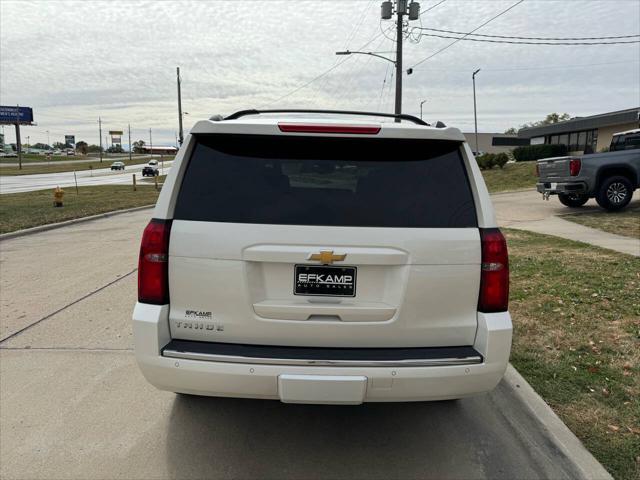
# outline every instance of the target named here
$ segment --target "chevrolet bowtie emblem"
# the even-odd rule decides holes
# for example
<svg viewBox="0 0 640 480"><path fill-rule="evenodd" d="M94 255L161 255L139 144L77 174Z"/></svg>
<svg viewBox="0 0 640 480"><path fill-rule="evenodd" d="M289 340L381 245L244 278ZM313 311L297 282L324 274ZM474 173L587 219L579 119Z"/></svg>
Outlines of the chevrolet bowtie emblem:
<svg viewBox="0 0 640 480"><path fill-rule="evenodd" d="M346 258L346 254L334 255L333 251L329 250L330 251L320 251L320 253L315 253L311 254L306 258L309 260L318 261L324 264L331 264L336 261L342 261Z"/></svg>

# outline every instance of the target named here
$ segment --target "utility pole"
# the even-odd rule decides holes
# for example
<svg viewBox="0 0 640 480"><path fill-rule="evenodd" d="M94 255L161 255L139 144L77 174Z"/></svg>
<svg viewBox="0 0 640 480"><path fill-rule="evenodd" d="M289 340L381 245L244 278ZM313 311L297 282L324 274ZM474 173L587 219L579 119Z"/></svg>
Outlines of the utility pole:
<svg viewBox="0 0 640 480"><path fill-rule="evenodd" d="M19 107L17 104L16 109L16 125L15 123L16 131L16 143L19 165L19 170L23 169L22 168L22 151L21 147L20 126L19 111Z"/></svg>
<svg viewBox="0 0 640 480"><path fill-rule="evenodd" d="M129 147L129 159L131 162L132 158L132 152L131 135L131 131L130 124L128 124L128 129Z"/></svg>
<svg viewBox="0 0 640 480"><path fill-rule="evenodd" d="M50 134L49 130L46 130L47 136L47 144L48 148L51 148L50 139Z"/></svg>
<svg viewBox="0 0 640 480"><path fill-rule="evenodd" d="M183 132L183 120L181 100L181 86L180 69L181 68L177 67L177 85L178 103L179 125L179 143L181 147L184 139Z"/></svg>
<svg viewBox="0 0 640 480"><path fill-rule="evenodd" d="M423 105L427 100L425 99L420 102L420 118L422 121L423 117Z"/></svg>
<svg viewBox="0 0 640 480"><path fill-rule="evenodd" d="M397 25L396 42L396 73L395 100L395 107L394 114L401 114L402 108L402 70L403 38L403 16L406 9L406 0L396 0ZM396 118L394 122L399 123L400 119Z"/></svg>
<svg viewBox="0 0 640 480"><path fill-rule="evenodd" d="M149 131L150 147L150 151L151 159L153 159L153 153L152 146L153 148L152 139L152 130L150 127Z"/></svg>
<svg viewBox="0 0 640 480"><path fill-rule="evenodd" d="M402 113L402 86L403 42L403 19L406 14L409 20L417 20L420 16L419 11L420 7L419 3L413 0L395 0L396 26L396 45L395 74L396 78L395 93L395 106L394 113L398 115ZM392 15L392 1L384 1L381 6L381 16L383 20L391 19ZM400 119L396 118L394 122L399 123Z"/></svg>
<svg viewBox="0 0 640 480"><path fill-rule="evenodd" d="M475 76L479 73L481 69L477 69L477 70L473 72L472 76L473 86L474 111L475 134L475 151L476 155L477 155L479 151L478 146L478 137L477 116L476 95L475 80Z"/></svg>
<svg viewBox="0 0 640 480"><path fill-rule="evenodd" d="M99 126L99 132L100 150L100 162L104 161L103 160L102 143L101 124L101 119L99 116L99 122L98 120Z"/></svg>

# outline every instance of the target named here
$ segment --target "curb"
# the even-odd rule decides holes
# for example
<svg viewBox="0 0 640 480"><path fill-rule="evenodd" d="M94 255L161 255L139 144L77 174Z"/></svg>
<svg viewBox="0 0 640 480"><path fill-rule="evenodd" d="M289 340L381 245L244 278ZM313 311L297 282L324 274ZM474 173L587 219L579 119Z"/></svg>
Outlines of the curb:
<svg viewBox="0 0 640 480"><path fill-rule="evenodd" d="M43 225L2 234L0 234L0 241L19 237L42 232L72 225L82 223L126 213L134 212L146 209L151 209L156 205L152 204L143 206L126 209L112 211L90 216L82 217L61 222Z"/></svg>
<svg viewBox="0 0 640 480"><path fill-rule="evenodd" d="M528 188L523 188L511 190L507 190L498 192L489 192L490 197L491 196L497 196L507 194L526 192L534 192L537 190L534 188L526 187Z"/></svg>
<svg viewBox="0 0 640 480"><path fill-rule="evenodd" d="M536 420L541 423L542 428L551 440L566 456L574 465L584 479L602 479L613 480L612 476L584 446L581 442L531 386L510 363L503 378L514 394L529 411Z"/></svg>

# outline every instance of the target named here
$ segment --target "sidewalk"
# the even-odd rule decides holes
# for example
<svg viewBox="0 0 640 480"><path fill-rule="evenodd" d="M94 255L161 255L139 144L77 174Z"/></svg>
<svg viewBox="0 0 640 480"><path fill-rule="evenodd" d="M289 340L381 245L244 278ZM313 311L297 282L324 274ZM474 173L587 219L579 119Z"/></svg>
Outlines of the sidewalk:
<svg viewBox="0 0 640 480"><path fill-rule="evenodd" d="M562 219L561 215L571 213L569 209L563 206L555 198L548 201L541 200L539 193L532 190L491 195L494 205L499 226L530 231L550 235L581 242L635 256L640 256L640 240L634 238L617 235L588 227ZM586 212L600 209L592 199L580 210ZM636 197L632 202L640 202Z"/></svg>
<svg viewBox="0 0 640 480"><path fill-rule="evenodd" d="M543 220L517 223L509 226L512 228L530 231L560 237L571 240L582 242L623 253L636 256L640 256L640 240L629 237L621 236L584 226L555 216L552 216Z"/></svg>

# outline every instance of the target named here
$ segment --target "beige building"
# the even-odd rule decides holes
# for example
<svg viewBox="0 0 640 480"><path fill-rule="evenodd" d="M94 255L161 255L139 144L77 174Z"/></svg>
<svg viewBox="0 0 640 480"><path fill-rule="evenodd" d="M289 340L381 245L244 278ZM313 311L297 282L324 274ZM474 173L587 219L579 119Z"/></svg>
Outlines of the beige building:
<svg viewBox="0 0 640 480"><path fill-rule="evenodd" d="M569 120L554 124L536 127L524 128L518 131L518 137L522 139L528 139L532 145L537 144L566 144L570 152L595 153L609 147L613 133L639 128L640 122L640 107L624 110L584 117L576 117Z"/></svg>
<svg viewBox="0 0 640 480"><path fill-rule="evenodd" d="M525 145L529 145L528 141L524 141L516 135L512 135L500 133L478 133L478 145L476 150L476 138L475 133L471 132L472 133L464 133L467 142L473 151L477 151L487 153L499 153L511 151L518 146Z"/></svg>

